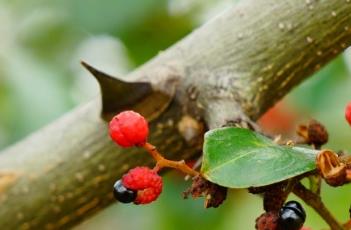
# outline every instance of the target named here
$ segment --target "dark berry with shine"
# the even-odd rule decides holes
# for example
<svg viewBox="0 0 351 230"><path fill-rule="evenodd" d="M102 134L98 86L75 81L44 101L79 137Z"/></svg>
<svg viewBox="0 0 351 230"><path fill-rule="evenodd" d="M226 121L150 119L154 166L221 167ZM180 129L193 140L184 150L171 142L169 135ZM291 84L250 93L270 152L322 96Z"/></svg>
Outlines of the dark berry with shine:
<svg viewBox="0 0 351 230"><path fill-rule="evenodd" d="M278 229L283 230L300 230L304 223L306 218L306 214L302 206L298 202L294 201L289 201L281 208L279 212L278 223Z"/></svg>
<svg viewBox="0 0 351 230"><path fill-rule="evenodd" d="M114 184L114 188L113 192L115 199L123 203L130 203L134 201L136 199L137 195L137 191L132 190L128 189L123 185L121 180L119 180Z"/></svg>
<svg viewBox="0 0 351 230"><path fill-rule="evenodd" d="M296 212L298 212L301 217L305 220L306 218L306 214L304 209L300 203L296 201L287 201L289 202L285 203L283 207L286 208L288 208L296 210Z"/></svg>

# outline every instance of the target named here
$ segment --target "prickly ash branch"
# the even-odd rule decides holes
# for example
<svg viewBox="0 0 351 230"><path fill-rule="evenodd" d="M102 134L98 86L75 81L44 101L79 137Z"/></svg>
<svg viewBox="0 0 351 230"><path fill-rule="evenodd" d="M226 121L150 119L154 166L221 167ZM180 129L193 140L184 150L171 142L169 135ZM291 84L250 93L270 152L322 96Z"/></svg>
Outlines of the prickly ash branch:
<svg viewBox="0 0 351 230"><path fill-rule="evenodd" d="M117 149L109 139L106 133L106 121L99 116L102 110L104 119L121 110L133 109L147 117L151 125L151 132L150 142L161 147L160 151L168 154L172 159L183 159L198 153L201 148L201 122L205 121L208 128L217 127L239 118L243 120L256 119L291 89L331 60L351 44L351 3L347 0L322 1L286 0L269 0L263 1L247 0L239 3L203 26L129 75L127 79L144 83L124 82L86 65L100 83L102 91L102 104L99 98L79 107L43 129L3 151L0 155L0 225L6 229L54 229L70 227L105 207L112 202L111 190L114 180L129 168L141 163L149 163L148 158L144 157L140 149ZM184 116L191 117L195 123L182 119Z"/></svg>

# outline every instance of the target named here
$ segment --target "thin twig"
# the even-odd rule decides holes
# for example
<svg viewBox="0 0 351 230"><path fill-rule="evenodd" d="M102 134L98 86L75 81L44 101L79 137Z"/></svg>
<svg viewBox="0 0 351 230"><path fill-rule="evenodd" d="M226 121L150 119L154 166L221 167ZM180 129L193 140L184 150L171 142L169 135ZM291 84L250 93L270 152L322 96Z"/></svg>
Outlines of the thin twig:
<svg viewBox="0 0 351 230"><path fill-rule="evenodd" d="M316 195L320 195L321 189L322 178L318 174L316 175L311 175L308 177L310 185L310 188L308 189L312 190L310 191L316 194Z"/></svg>
<svg viewBox="0 0 351 230"><path fill-rule="evenodd" d="M302 199L307 204L313 208L327 223L331 228L333 230L345 230L345 229L334 217L326 207L322 201L320 196L314 193L306 188L300 183L298 183L295 187L293 191L296 195Z"/></svg>

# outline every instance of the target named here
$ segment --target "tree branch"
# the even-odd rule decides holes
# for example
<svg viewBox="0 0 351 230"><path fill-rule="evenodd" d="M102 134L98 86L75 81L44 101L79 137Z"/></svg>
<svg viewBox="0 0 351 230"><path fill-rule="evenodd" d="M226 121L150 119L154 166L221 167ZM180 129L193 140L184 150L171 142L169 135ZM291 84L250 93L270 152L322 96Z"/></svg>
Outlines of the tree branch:
<svg viewBox="0 0 351 230"><path fill-rule="evenodd" d="M169 95L169 85L176 86L176 93L171 103L160 112L158 108L153 107L151 99L136 102L127 108L153 115L151 119L151 136L150 141L169 157L180 159L194 155L199 152L201 138L195 143L186 141L184 133L178 127L184 115L192 116L199 121L205 119L209 127L217 127L229 120L234 120L241 114L255 120L275 102L284 96L288 91L345 49L351 43L351 2L344 0L327 1L283 0L245 0L212 20L175 45L129 75L128 79L136 81L150 81L154 91L160 91ZM114 181L129 168L138 165L151 163L140 148L120 149L108 139L106 123L100 118L100 103L97 99L76 109L49 126L37 132L21 142L3 151L0 155L0 226L5 229L61 229L71 226L108 205L112 202L111 189ZM229 111L225 116L219 116L210 111L214 102L223 100L236 102L228 107L228 103L221 103L223 108L215 108L219 111L234 110L233 116Z"/></svg>

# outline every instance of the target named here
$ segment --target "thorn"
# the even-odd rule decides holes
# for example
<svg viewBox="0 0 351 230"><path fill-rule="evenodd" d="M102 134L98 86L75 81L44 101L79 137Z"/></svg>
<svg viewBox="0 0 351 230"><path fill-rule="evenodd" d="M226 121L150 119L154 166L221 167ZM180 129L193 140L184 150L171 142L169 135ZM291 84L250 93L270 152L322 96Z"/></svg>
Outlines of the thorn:
<svg viewBox="0 0 351 230"><path fill-rule="evenodd" d="M100 86L102 99L102 116L105 120L109 120L113 115L123 110L130 109L148 95L153 92L152 88L150 83L144 82L127 82L107 74L97 69L83 61L80 63L95 77L98 82Z"/></svg>

